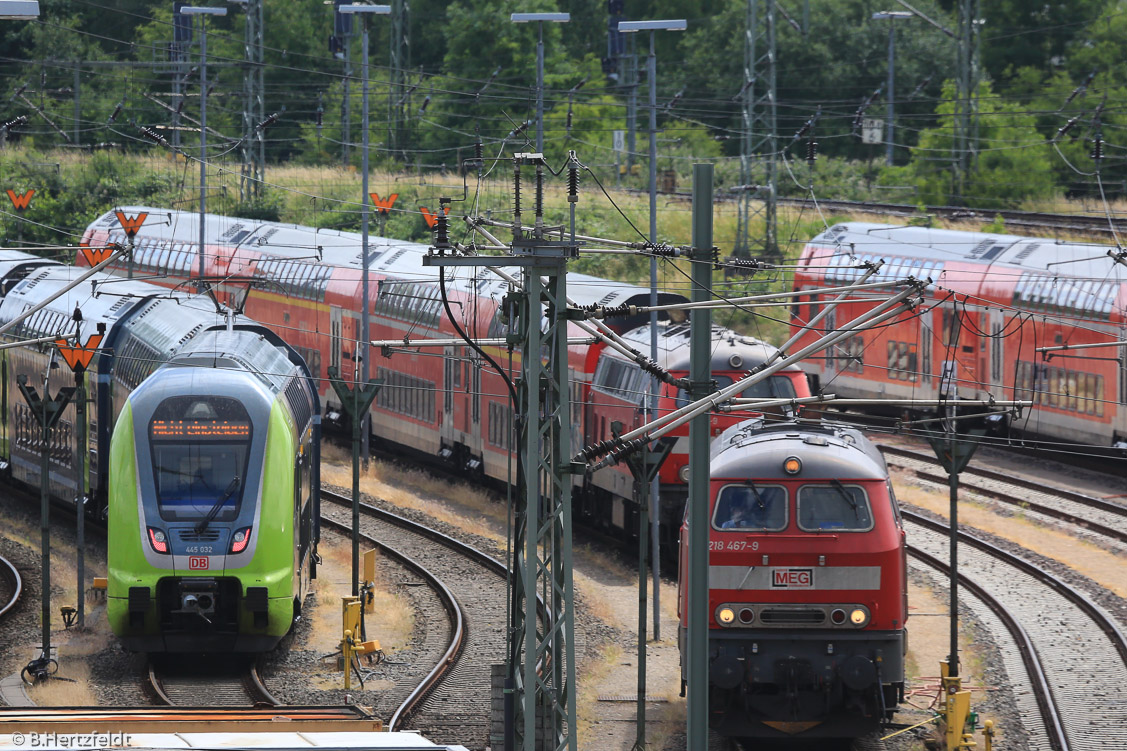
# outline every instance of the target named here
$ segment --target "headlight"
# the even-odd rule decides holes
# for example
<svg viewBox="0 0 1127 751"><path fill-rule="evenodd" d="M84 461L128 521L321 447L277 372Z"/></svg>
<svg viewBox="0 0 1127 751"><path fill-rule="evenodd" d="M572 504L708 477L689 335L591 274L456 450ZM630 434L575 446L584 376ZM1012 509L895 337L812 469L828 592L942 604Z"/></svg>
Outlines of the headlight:
<svg viewBox="0 0 1127 751"><path fill-rule="evenodd" d="M251 531L250 526L236 531L232 537L232 542L229 550L233 554L241 553L245 550L248 544Z"/></svg>
<svg viewBox="0 0 1127 751"><path fill-rule="evenodd" d="M725 607L719 610L717 614L717 619L721 624L726 625L730 624L734 621L735 615L734 611L731 608Z"/></svg>
<svg viewBox="0 0 1127 751"><path fill-rule="evenodd" d="M851 623L856 626L862 626L866 624L869 618L869 614L864 609L856 608L851 611L850 618Z"/></svg>
<svg viewBox="0 0 1127 751"><path fill-rule="evenodd" d="M683 465L678 472L678 476L681 481L687 483L689 478L689 472L690 468L688 464Z"/></svg>

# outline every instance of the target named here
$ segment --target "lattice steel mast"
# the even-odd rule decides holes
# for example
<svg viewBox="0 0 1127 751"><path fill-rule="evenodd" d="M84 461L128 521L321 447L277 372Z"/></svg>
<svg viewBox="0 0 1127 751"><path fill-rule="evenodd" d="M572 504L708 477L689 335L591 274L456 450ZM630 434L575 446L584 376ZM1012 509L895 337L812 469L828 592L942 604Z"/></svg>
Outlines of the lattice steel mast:
<svg viewBox="0 0 1127 751"><path fill-rule="evenodd" d="M243 128L242 161L240 180L240 201L245 203L262 196L262 188L265 177L265 134L260 124L265 121L263 47L263 0L246 0L245 9L243 100L242 124Z"/></svg>
<svg viewBox="0 0 1127 751"><path fill-rule="evenodd" d="M742 104L742 133L740 155L741 173L738 200L737 236L733 252L735 256L750 257L753 253L768 257L778 255L777 231L776 42L776 10L774 0L748 0L746 11L744 84L738 97ZM752 223L763 223L762 231L752 231Z"/></svg>

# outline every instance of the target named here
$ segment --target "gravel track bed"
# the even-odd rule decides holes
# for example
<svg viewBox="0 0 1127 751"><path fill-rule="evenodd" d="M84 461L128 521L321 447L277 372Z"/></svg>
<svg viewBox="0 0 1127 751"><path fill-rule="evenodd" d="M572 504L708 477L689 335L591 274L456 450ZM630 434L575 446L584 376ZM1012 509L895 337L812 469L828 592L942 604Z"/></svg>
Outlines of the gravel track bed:
<svg viewBox="0 0 1127 751"><path fill-rule="evenodd" d="M1096 632L1090 619L1062 595L1024 572L1017 570L973 547L961 544L959 556L960 571L986 588L1008 608L1023 625L1041 658L1071 742L1075 748L1117 751L1127 747L1127 668L1109 640L1102 632ZM943 560L947 560L948 537L906 521L910 543ZM1033 745L1041 747L1038 737L1042 732L1039 714L1026 715L1022 693L1028 689L1016 687L1014 691ZM1024 671L1011 670L1007 657L1006 668L1011 679L1018 680ZM993 620L990 613L980 613L976 616L987 625Z"/></svg>
<svg viewBox="0 0 1127 751"><path fill-rule="evenodd" d="M1082 521L1090 521L1127 534L1127 506L1121 514L1105 510L1063 497L1049 489L1038 491L992 479L963 474L960 478L960 493L966 493L974 497L976 501L1006 515L1013 515L1019 511L1022 515L1045 525L1056 526L1066 529L1075 536L1092 542L1109 551L1127 555L1127 544L1086 528ZM1012 505L974 492L976 487L1024 499L1065 513L1081 521L1073 524L1040 513L1031 509L1017 509ZM902 466L908 469L942 473L934 464L897 455L890 455L887 462L894 466ZM946 490L948 486L921 478L913 478L923 487Z"/></svg>
<svg viewBox="0 0 1127 751"><path fill-rule="evenodd" d="M396 582L406 590L415 609L415 633L411 638L410 668L399 673L392 689L382 692L378 703L373 707L381 717L387 720L429 671L441 661L452 636L451 622L439 596L419 575L384 555L381 563L394 565ZM460 601L473 596L470 591L460 586L454 563L442 566L440 557L451 557L450 550L415 534L361 513L361 532L399 551L424 566L446 584ZM321 503L321 515L341 523L352 524L352 513L337 504ZM471 581L481 578L481 567L462 561ZM406 661L404 653L398 652L390 659L394 662ZM425 715L419 713L419 724L424 725Z"/></svg>
<svg viewBox="0 0 1127 751"><path fill-rule="evenodd" d="M455 595L465 614L466 640L461 658L409 721L409 725L438 743L460 743L477 749L487 745L491 701L490 664L504 661L506 601L504 581L501 577L439 543L395 524L361 514L361 531L409 556L445 583ZM437 594L426 586L408 586L417 610L416 622L424 627L423 642L417 646L414 663L419 666L419 674L408 681L405 677L380 700L380 715L388 717L429 670L438 663L449 644L451 633L449 618ZM347 524L351 523L351 511L330 502L322 504L322 515ZM417 575L404 571L406 584L423 583Z"/></svg>

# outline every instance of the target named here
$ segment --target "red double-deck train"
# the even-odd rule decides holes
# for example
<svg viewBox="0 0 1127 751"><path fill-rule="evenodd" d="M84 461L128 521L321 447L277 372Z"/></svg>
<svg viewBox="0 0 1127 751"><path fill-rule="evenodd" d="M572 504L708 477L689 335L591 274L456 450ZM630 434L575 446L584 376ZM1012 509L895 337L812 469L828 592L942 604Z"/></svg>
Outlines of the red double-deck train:
<svg viewBox="0 0 1127 751"><path fill-rule="evenodd" d="M1105 246L1004 235L896 225L845 223L833 226L805 245L794 280L795 292L846 284L859 278L858 261L885 261L874 281L912 276L932 279L924 306L888 325L858 333L822 357L803 364L825 392L842 397L933 400L940 398L1031 400L1035 406L1010 426L1017 433L1060 442L1127 448L1127 361L1120 346L1038 353L1040 347L1110 344L1127 340L1127 271L1112 256L1117 250ZM857 292L823 319L818 329L830 330L874 307L887 295ZM829 294L800 296L791 316L795 331L812 318ZM799 344L811 342L820 332L807 332Z"/></svg>
<svg viewBox="0 0 1127 751"><path fill-rule="evenodd" d="M251 278L264 282L247 290L243 283L219 284L220 294L246 294L244 312L272 329L304 356L319 384L327 422L343 422L344 410L325 376L330 365L350 379L355 371L362 305L361 237L358 233L208 215L202 273L208 278ZM372 410L372 436L378 440L443 462L455 469L499 480L508 478L512 411L503 379L468 346L419 351L406 347L385 360L373 349L372 376L385 379ZM372 340L456 338L457 334L442 308L437 269L422 264L426 245L373 236L369 238L370 332ZM615 421L627 431L642 424L651 376L619 352L600 343L568 348L574 448L611 438ZM134 238L133 260L107 270L173 287L199 277L199 214L148 207L121 208L125 216L149 215ZM632 479L625 466L614 465L574 478L576 511L598 525L629 535L637 534L636 507L632 502ZM501 302L508 285L486 269L474 269L471 276L447 274L447 295L463 329L472 337L496 338L507 333ZM674 550L685 498L686 429L670 437L677 442L661 473L663 541ZM714 329L714 375L722 383L743 374L775 351L767 344L720 328ZM568 294L578 305L649 305L649 289L575 273L568 275ZM678 376L687 374L687 329L663 314L659 324L660 364ZM85 245L130 244L114 210L92 222L82 239ZM650 349L649 315L608 318L607 324L648 357ZM792 366L747 394L809 395L805 377ZM498 347L484 348L498 362L520 373L520 355ZM671 410L682 397L673 386L661 387L659 410ZM712 426L716 433L743 418L715 413ZM679 294L660 293L659 304L685 301ZM588 336L573 325L569 336Z"/></svg>
<svg viewBox="0 0 1127 751"><path fill-rule="evenodd" d="M904 532L883 457L858 431L843 426L790 423L767 425L755 418L730 427L713 442L710 462L709 599L709 725L722 735L745 738L849 737L867 734L890 716L904 696L907 586ZM680 637L684 681L688 593L688 520L681 528Z"/></svg>

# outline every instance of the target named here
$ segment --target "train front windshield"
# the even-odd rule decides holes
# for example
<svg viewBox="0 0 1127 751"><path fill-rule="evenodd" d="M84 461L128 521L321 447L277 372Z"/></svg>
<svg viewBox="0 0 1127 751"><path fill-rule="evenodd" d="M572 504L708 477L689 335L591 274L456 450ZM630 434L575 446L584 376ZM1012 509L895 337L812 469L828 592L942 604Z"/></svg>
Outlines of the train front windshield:
<svg viewBox="0 0 1127 751"><path fill-rule="evenodd" d="M246 481L246 468L251 439L251 421L243 405L235 399L211 396L179 396L168 398L158 406L150 423L150 442L159 515L166 521L229 521L237 518Z"/></svg>

